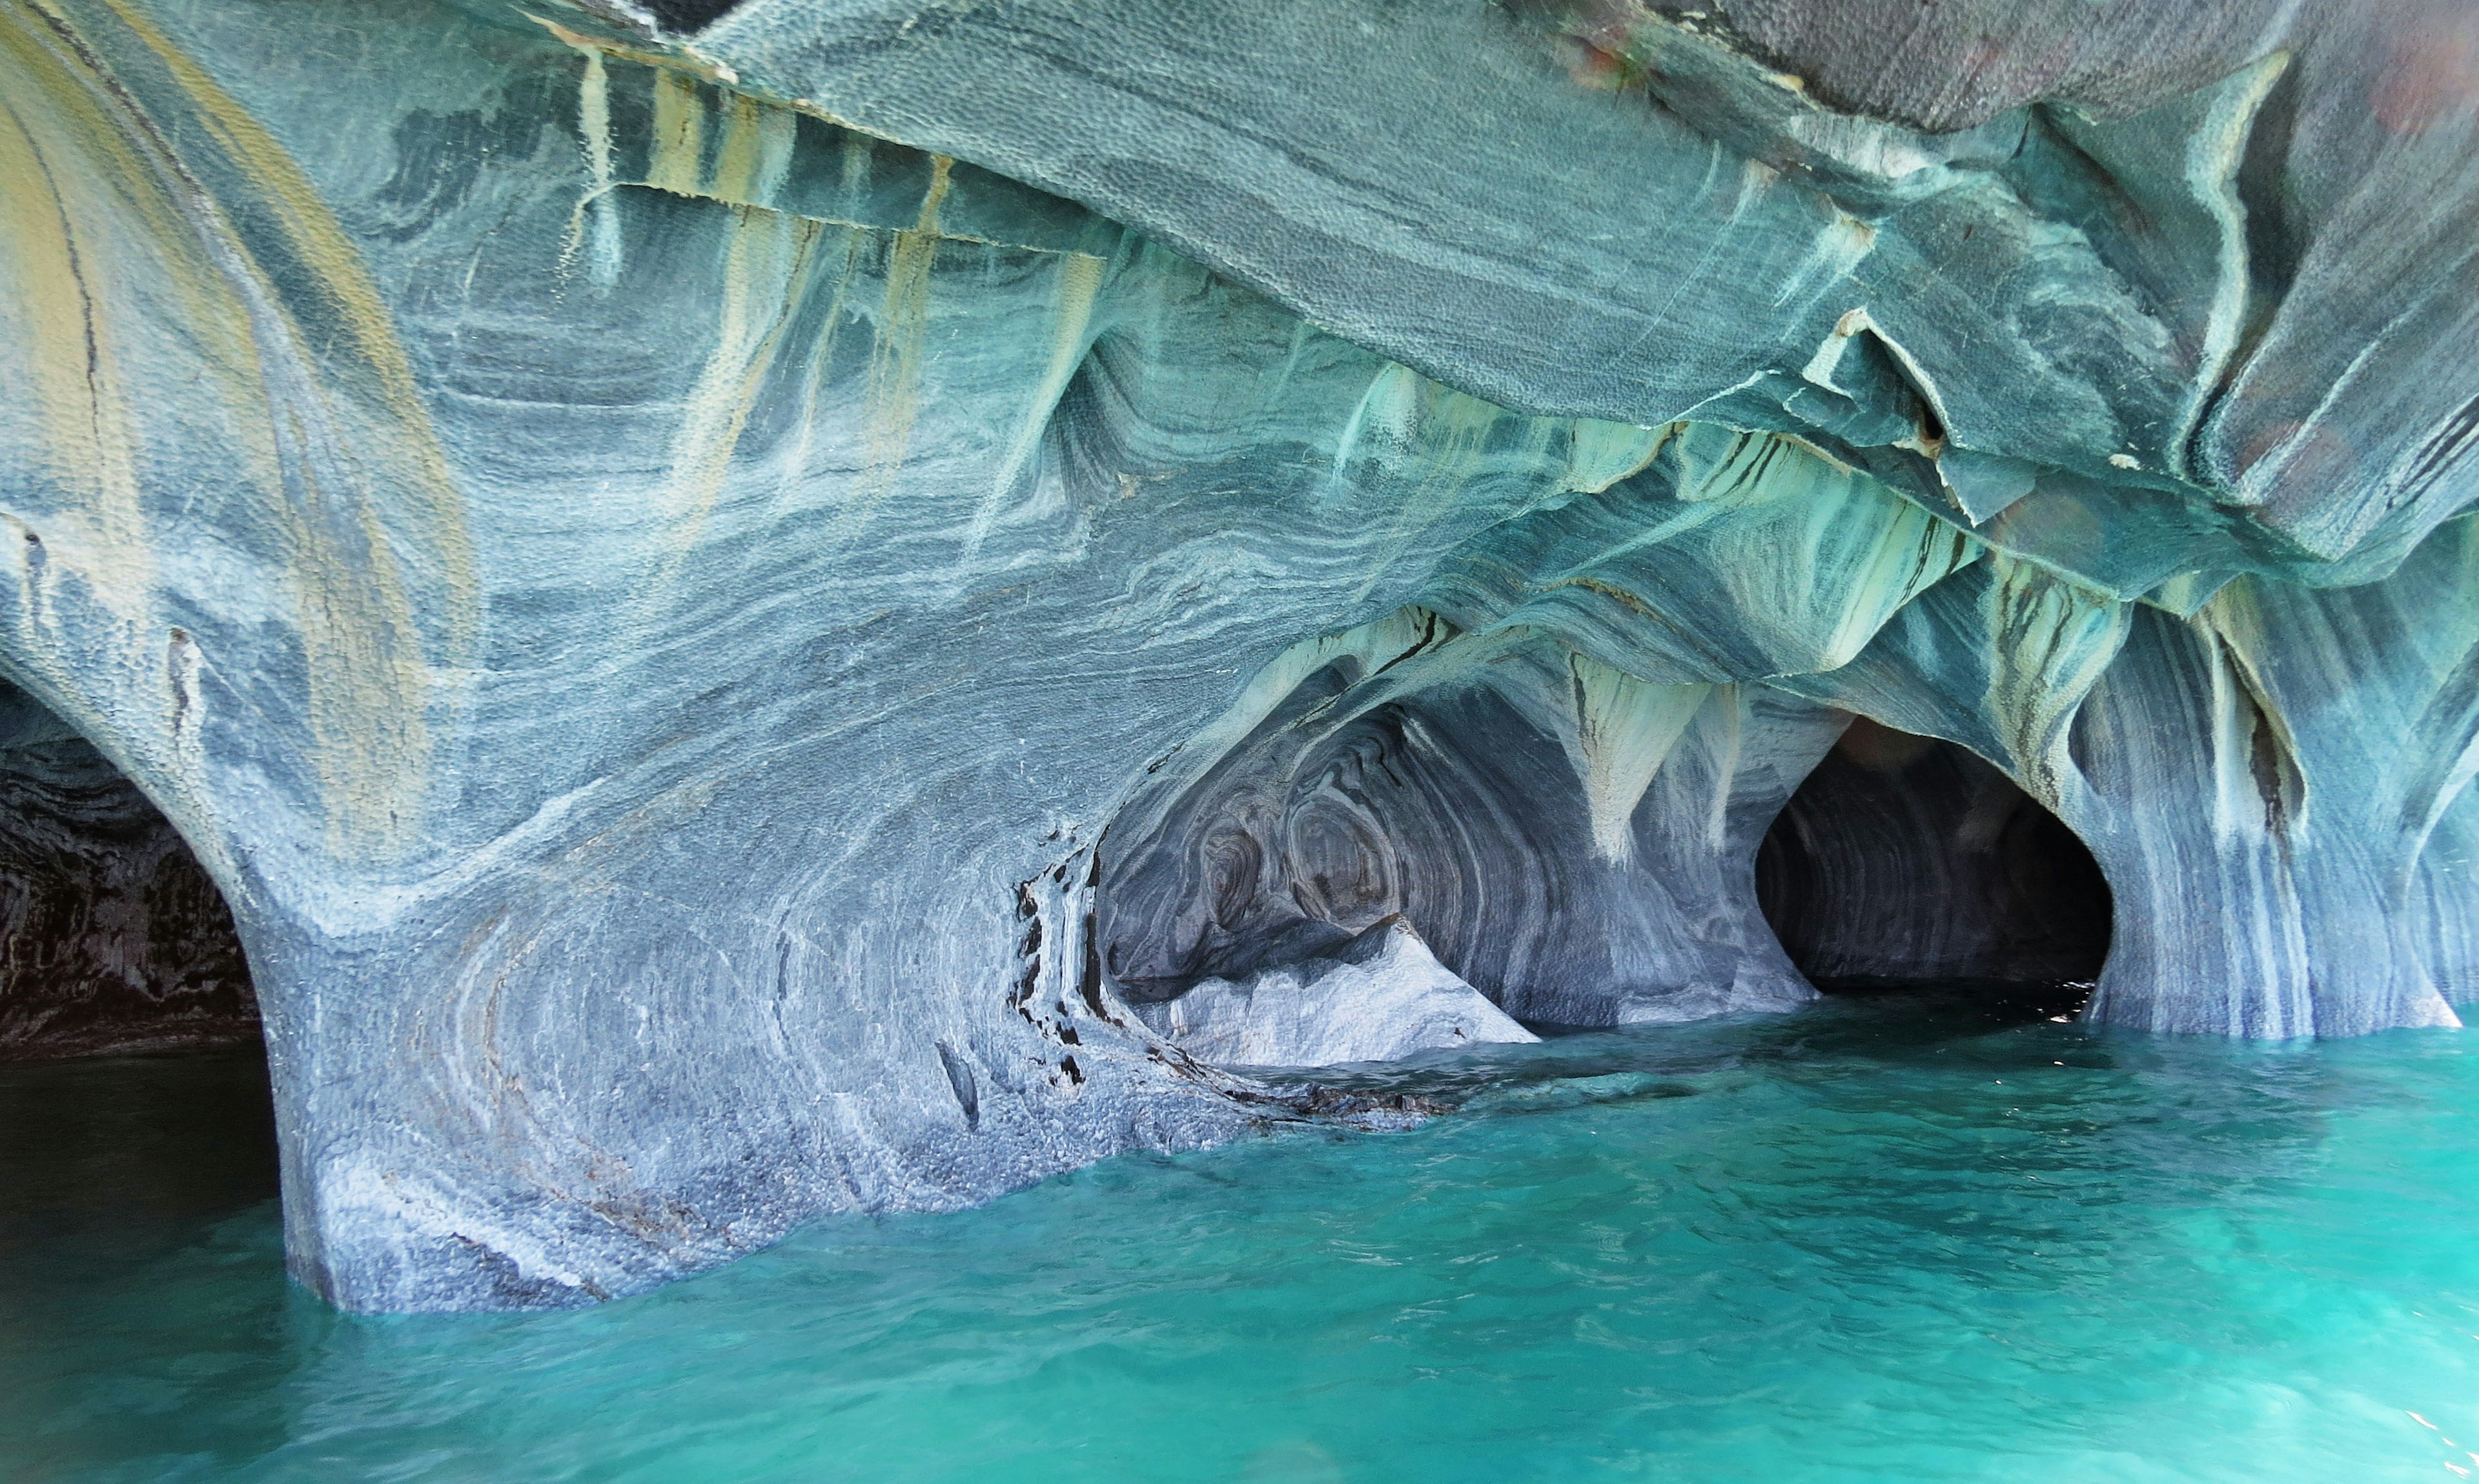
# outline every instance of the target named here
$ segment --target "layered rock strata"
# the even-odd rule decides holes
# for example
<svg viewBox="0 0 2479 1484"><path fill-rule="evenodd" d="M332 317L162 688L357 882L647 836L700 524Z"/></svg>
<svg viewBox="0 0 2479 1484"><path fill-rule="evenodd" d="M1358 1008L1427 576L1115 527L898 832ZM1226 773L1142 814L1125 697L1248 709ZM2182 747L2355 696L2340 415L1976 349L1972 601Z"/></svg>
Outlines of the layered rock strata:
<svg viewBox="0 0 2479 1484"><path fill-rule="evenodd" d="M1147 1028L1186 984L1278 968L1400 911L1451 971L1520 1017L1602 1025L1790 1003L1808 992L1756 909L1756 842L1853 714L1969 751L2076 832L2108 878L2115 934L2090 1014L2153 1029L2290 1036L2449 1023L2479 988L2471 926L2479 474L2479 154L2463 9L2115 5L2061 40L2039 4L1712 7L1315 1L685 6L327 5L248 0L10 0L0 14L0 669L160 807L228 900L266 1017L294 1272L356 1309L554 1304L619 1294L742 1254L825 1209L952 1209L1120 1149L1223 1139L1268 1106Z"/></svg>

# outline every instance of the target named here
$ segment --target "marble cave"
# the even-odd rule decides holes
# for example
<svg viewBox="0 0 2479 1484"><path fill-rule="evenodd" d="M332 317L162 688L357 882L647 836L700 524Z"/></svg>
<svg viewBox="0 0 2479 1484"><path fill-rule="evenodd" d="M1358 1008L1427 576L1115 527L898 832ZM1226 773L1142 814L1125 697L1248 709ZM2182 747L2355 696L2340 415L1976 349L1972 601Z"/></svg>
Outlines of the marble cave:
<svg viewBox="0 0 2479 1484"><path fill-rule="evenodd" d="M1201 1151L1274 1124L1378 1138L1428 1105L1312 1089L1295 1071L1772 1011L1885 981L2070 984L2086 1027L2271 1042L2458 1027L2479 985L2479 19L2459 0L5 0L0 38L0 1059L264 1040L280 1153L284 1259L295 1283L348 1312L591 1305L722 1266L832 1213L958 1212L1128 1150Z"/></svg>

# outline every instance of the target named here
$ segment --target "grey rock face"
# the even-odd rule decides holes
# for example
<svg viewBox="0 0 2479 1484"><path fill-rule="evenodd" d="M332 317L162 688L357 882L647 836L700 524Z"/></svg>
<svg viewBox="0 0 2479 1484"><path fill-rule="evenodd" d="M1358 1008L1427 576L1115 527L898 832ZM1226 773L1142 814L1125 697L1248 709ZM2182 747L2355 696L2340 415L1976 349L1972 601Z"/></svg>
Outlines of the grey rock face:
<svg viewBox="0 0 2479 1484"><path fill-rule="evenodd" d="M684 39L622 4L361 7L257 0L16 0L0 17L0 667L162 810L228 900L266 1017L294 1272L348 1307L434 1308L587 1302L730 1259L825 1209L954 1209L1121 1149L1221 1139L1276 1106L1150 1029L1184 985L1280 967L1402 912L1446 969L1521 1019L1606 1025L1792 1004L1808 993L1755 907L1756 842L1853 714L1967 749L2074 830L2108 879L2116 931L2092 1014L2157 1029L2288 1036L2449 1023L2472 996L2478 422L2479 162L2460 9L2110 6L2060 32L2049 6L1991 2L1921 20L1797 0L1687 11L1284 0L973 6L751 0Z"/></svg>
<svg viewBox="0 0 2479 1484"><path fill-rule="evenodd" d="M1410 920L1454 971L1520 1017L1566 1025L1601 1026L1688 1019L1734 1010L1782 1010L1811 996L1761 918L1750 875L1758 838L1847 717L1772 691L1735 685L1646 683L1523 627L1467 633L1430 610L1412 609L1348 633L1305 645L1272 665L1251 692L1300 682L1193 782L1165 767L1117 818L1100 887L1103 965L1133 999L1166 997L1202 975L1242 975L1316 952L1396 913Z"/></svg>
<svg viewBox="0 0 2479 1484"><path fill-rule="evenodd" d="M1234 1067L1301 1067L1397 1061L1423 1051L1539 1040L1470 985L1444 967L1401 915L1380 921L1326 955L1258 972L1243 982L1205 979L1171 1000L1137 1009L1147 1027L1200 1061Z"/></svg>

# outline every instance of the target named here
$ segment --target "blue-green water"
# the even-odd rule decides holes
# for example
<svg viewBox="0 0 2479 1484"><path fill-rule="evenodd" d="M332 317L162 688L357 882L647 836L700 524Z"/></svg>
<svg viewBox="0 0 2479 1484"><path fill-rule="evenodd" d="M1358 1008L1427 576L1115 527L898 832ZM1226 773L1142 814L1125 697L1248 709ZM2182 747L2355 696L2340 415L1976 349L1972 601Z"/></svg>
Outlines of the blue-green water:
<svg viewBox="0 0 2479 1484"><path fill-rule="evenodd" d="M728 1270L594 1311L514 1317L342 1318L285 1287L251 1062L194 1058L12 1069L0 1089L0 1475L13 1480L2445 1480L2479 1463L2479 1056L2450 1032L2281 1048L2107 1035L1933 1002L1875 999L1757 1021L1562 1039L1421 1078L1470 1104L1408 1134L1287 1133L1195 1156L1120 1158L961 1215L831 1219Z"/></svg>

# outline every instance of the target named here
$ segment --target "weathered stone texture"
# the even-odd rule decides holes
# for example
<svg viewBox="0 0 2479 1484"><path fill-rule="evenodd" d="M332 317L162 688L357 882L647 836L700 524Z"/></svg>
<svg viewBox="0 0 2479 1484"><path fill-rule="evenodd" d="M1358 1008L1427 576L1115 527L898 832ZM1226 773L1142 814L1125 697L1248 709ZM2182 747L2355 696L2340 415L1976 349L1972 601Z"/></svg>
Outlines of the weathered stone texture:
<svg viewBox="0 0 2479 1484"><path fill-rule="evenodd" d="M1003 6L751 0L685 38L619 4L360 6L283 0L8 0L0 14L0 669L159 806L228 900L267 1020L294 1271L361 1309L569 1303L627 1292L751 1251L819 1210L956 1208L1117 1150L1225 1139L1275 1105L1162 1043L1131 1007L1316 952L1400 910L1449 969L1521 1017L1605 1025L1793 1004L1809 992L1756 909L1757 841L1852 714L1969 750L2087 842L2114 895L2115 939L2091 1014L2156 1029L2284 1036L2449 1024L2479 988L2470 919L2479 421L2479 94L2434 62L2468 39L2458 9L2105 5L2064 31L2033 1L1889 12L1783 0L1686 11L1452 0L1025 0Z"/></svg>

